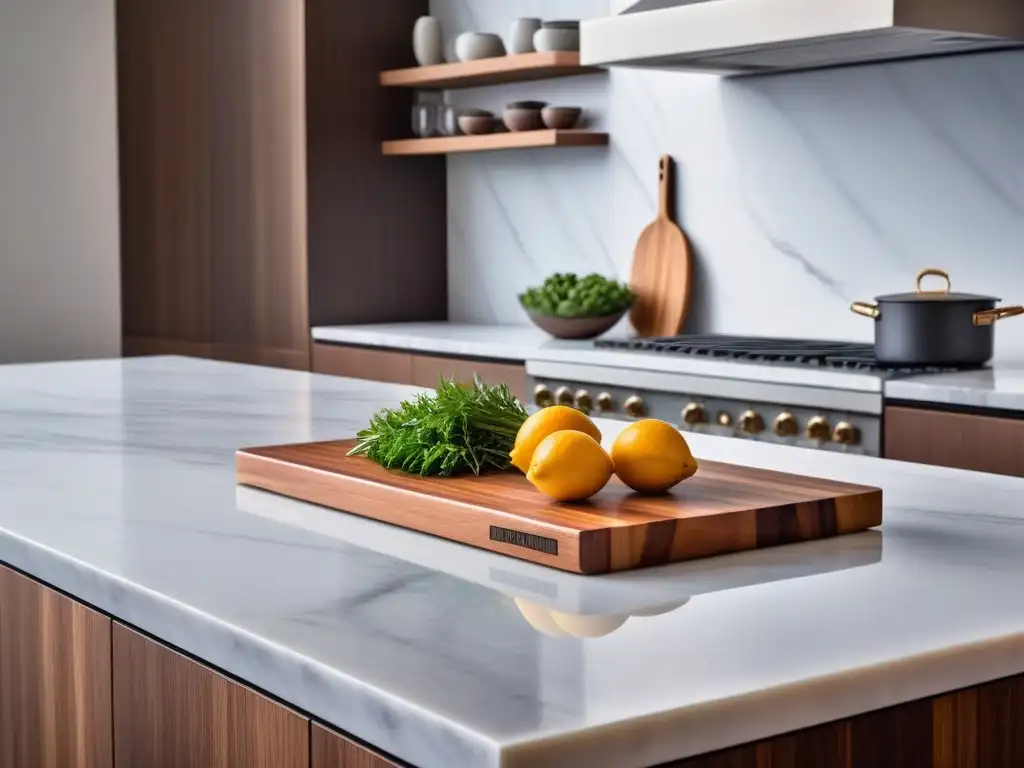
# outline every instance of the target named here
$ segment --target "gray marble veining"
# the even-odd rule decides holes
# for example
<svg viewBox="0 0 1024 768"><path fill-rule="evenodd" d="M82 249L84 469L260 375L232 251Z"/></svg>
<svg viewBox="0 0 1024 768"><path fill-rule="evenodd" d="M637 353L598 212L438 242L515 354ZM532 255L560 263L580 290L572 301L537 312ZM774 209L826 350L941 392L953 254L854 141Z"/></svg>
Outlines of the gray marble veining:
<svg viewBox="0 0 1024 768"><path fill-rule="evenodd" d="M1009 304L1024 303L1024 262L1015 255L1024 236L1024 148L1018 128L1024 115L1024 83L1018 75L1024 52L1011 51L761 77L724 79L712 75L617 69L603 77L470 91L452 97L496 104L510 98L536 98L583 103L611 133L611 146L602 150L471 155L449 159L450 288L451 320L526 324L514 294L557 270L596 271L627 277L636 237L655 213L657 157L667 152L679 161L678 218L691 237L698 258L689 331L871 340L872 323L849 312L849 302L910 289L917 269L934 266L948 269L958 290L1003 295ZM608 13L606 0L520 0L498 3L481 0L433 0L431 7L450 33L472 28L504 32L515 16L584 17ZM997 334L998 357L1024 353L1024 323L1006 323Z"/></svg>
<svg viewBox="0 0 1024 768"><path fill-rule="evenodd" d="M405 387L175 357L0 367L0 559L206 660L395 756L426 768L577 765L637 768L1024 671L1023 480L693 435L697 456L880 485L885 491L886 521L882 530L828 542L599 578L572 576L236 487L232 453L240 446L351 436L375 410L413 392ZM622 426L601 422L607 440ZM602 635L586 639L580 627Z"/></svg>

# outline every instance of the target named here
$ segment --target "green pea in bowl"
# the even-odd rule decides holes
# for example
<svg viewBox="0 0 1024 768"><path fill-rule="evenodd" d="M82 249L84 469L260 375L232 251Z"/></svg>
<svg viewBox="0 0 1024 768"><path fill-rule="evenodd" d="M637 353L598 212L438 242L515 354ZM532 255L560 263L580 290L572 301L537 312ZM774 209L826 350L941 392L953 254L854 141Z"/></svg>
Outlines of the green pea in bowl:
<svg viewBox="0 0 1024 768"><path fill-rule="evenodd" d="M565 339L590 339L605 333L617 324L635 301L635 294L624 284L604 277L598 274L590 274L582 278L570 273L558 273L549 277L541 286L530 288L518 296L520 304L535 325L556 338Z"/></svg>

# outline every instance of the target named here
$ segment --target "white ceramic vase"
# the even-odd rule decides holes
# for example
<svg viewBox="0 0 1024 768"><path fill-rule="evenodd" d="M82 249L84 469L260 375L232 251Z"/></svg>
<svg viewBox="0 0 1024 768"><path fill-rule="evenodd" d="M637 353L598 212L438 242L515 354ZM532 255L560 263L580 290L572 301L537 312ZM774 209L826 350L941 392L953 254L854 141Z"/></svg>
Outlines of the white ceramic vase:
<svg viewBox="0 0 1024 768"><path fill-rule="evenodd" d="M537 18L520 18L513 22L510 32L509 43L509 52L513 54L520 54L534 52L535 50L533 39L537 31L541 29L542 21Z"/></svg>
<svg viewBox="0 0 1024 768"><path fill-rule="evenodd" d="M575 51L580 51L580 35L579 30L551 28L542 28L535 33L533 41L536 50L540 52Z"/></svg>
<svg viewBox="0 0 1024 768"><path fill-rule="evenodd" d="M455 43L455 51L457 59L464 62L482 59L500 57L506 55L505 47L501 37L493 33L467 32L457 36Z"/></svg>
<svg viewBox="0 0 1024 768"><path fill-rule="evenodd" d="M413 52L418 63L422 66L438 65L445 62L442 28L438 19L430 16L423 16L416 21L413 31Z"/></svg>

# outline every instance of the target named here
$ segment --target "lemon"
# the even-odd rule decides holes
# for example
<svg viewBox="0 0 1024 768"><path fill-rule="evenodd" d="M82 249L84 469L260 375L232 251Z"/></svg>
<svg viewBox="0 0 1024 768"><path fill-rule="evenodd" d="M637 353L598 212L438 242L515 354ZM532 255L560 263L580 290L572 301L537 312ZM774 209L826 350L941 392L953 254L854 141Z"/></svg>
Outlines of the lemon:
<svg viewBox="0 0 1024 768"><path fill-rule="evenodd" d="M637 491L645 493L659 493L667 490L696 473L698 466L684 437L673 425L654 419L646 419L632 424L621 432L614 442L611 453L617 476L627 485Z"/></svg>
<svg viewBox="0 0 1024 768"><path fill-rule="evenodd" d="M510 454L511 463L525 473L529 470L534 452L540 443L552 433L564 430L575 430L589 435L597 441L601 441L601 433L588 416L571 407L556 405L541 410L527 418L518 431L513 449Z"/></svg>
<svg viewBox="0 0 1024 768"><path fill-rule="evenodd" d="M614 467L612 460L597 441L588 434L579 431L563 430L549 435L542 440L534 452L527 478L538 490L560 501L579 501L590 497L603 488L611 477Z"/></svg>

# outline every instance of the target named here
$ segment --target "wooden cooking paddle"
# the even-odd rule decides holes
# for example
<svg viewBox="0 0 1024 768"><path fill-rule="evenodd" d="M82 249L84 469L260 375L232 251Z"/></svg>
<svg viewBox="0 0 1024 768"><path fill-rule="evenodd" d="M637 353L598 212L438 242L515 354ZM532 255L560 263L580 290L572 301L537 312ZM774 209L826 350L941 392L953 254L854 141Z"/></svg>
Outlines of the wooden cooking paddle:
<svg viewBox="0 0 1024 768"><path fill-rule="evenodd" d="M637 298L629 316L640 337L672 336L681 332L688 308L692 273L690 244L684 232L671 218L674 161L670 155L661 156L659 164L659 208L657 218L646 227L639 239L634 252L630 284Z"/></svg>

